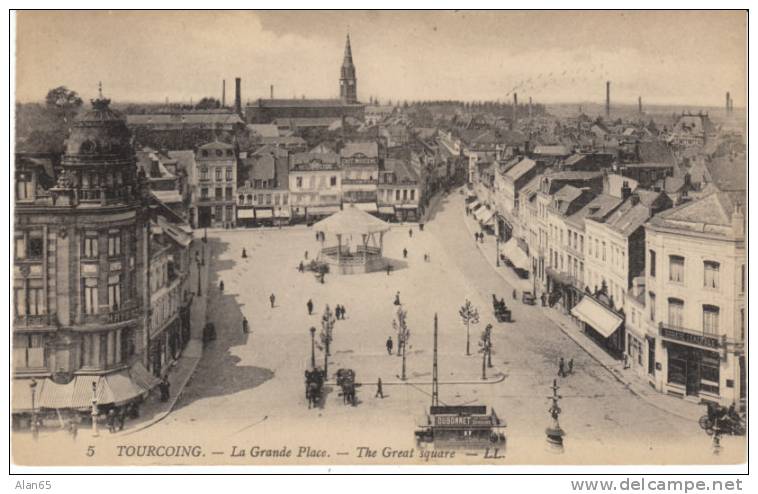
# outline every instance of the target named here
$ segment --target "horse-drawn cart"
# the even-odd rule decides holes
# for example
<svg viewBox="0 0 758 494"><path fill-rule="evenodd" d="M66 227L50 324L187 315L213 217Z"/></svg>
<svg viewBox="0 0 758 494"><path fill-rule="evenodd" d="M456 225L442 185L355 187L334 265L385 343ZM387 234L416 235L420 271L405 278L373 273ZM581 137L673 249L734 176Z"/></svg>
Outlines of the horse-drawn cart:
<svg viewBox="0 0 758 494"><path fill-rule="evenodd" d="M322 395L325 378L325 371L319 368L310 369L305 371L305 397L308 404L308 408L316 407L319 405Z"/></svg>
<svg viewBox="0 0 758 494"><path fill-rule="evenodd" d="M337 378L336 383L341 389L341 394L344 404L356 405L356 388L357 386L355 376L355 372L351 369L339 369L336 374Z"/></svg>
<svg viewBox="0 0 758 494"><path fill-rule="evenodd" d="M512 322L512 314L510 309L508 309L505 303L504 298L499 300L493 293L492 297L493 301L493 311L496 319L500 322Z"/></svg>

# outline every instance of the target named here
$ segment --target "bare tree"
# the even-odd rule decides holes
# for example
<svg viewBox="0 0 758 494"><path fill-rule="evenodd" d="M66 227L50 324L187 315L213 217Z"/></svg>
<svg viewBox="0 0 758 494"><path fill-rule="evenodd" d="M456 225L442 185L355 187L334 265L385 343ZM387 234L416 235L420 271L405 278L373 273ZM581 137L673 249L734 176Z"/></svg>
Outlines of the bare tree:
<svg viewBox="0 0 758 494"><path fill-rule="evenodd" d="M466 355L470 355L470 326L479 323L479 315L478 311L471 303L468 298L460 309L459 314L463 323L466 327L467 332L466 349Z"/></svg>
<svg viewBox="0 0 758 494"><path fill-rule="evenodd" d="M401 306L399 306L397 311L396 318L392 321L393 329L397 332L398 344L398 356L402 356L402 365L401 380L406 380L406 350L407 344L410 338L410 330L407 325L407 311Z"/></svg>

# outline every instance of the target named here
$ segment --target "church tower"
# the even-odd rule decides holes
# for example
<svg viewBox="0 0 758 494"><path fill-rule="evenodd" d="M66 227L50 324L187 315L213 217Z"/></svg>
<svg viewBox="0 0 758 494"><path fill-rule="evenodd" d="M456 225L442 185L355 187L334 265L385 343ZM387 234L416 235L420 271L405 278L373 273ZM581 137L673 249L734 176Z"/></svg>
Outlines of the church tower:
<svg viewBox="0 0 758 494"><path fill-rule="evenodd" d="M341 67L340 82L340 98L346 103L357 103L357 84L355 67L353 63L349 34L347 34L343 63Z"/></svg>

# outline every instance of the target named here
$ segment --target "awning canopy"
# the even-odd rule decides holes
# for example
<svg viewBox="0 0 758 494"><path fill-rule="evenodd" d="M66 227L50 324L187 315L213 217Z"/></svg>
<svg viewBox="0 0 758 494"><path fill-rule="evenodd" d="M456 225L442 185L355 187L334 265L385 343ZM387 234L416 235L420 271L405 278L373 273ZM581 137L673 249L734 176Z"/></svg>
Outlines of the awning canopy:
<svg viewBox="0 0 758 494"><path fill-rule="evenodd" d="M275 213L275 217L280 218L289 218L291 215L289 209L278 209Z"/></svg>
<svg viewBox="0 0 758 494"><path fill-rule="evenodd" d="M272 218L273 216L273 211L270 209L256 209L255 211L255 215L257 219L266 218Z"/></svg>
<svg viewBox="0 0 758 494"><path fill-rule="evenodd" d="M501 253L507 258L508 258L513 265L519 268L527 271L531 271L531 263L527 255L518 245L517 238L513 237L501 247Z"/></svg>
<svg viewBox="0 0 758 494"><path fill-rule="evenodd" d="M254 209L250 208L252 209L238 209L237 211L237 215L239 219L253 219L255 218L255 214Z"/></svg>
<svg viewBox="0 0 758 494"><path fill-rule="evenodd" d="M41 379L37 380L37 385L35 389L35 404L32 403L32 393L30 385L32 379L13 379L12 386L12 413L30 412L33 408L38 408L38 399L42 394L44 390L45 379Z"/></svg>
<svg viewBox="0 0 758 494"><path fill-rule="evenodd" d="M495 214L495 212L490 210L486 208L481 208L476 211L475 215L474 215L476 219L482 223L486 224L490 222Z"/></svg>
<svg viewBox="0 0 758 494"><path fill-rule="evenodd" d="M354 203L355 207L363 211L370 212L378 212L377 203Z"/></svg>
<svg viewBox="0 0 758 494"><path fill-rule="evenodd" d="M416 204L399 204L395 206L397 209L401 209L412 210L418 209L418 205Z"/></svg>
<svg viewBox="0 0 758 494"><path fill-rule="evenodd" d="M160 379L149 372L139 360L130 369L129 373L132 380L145 391L149 391L155 387L160 383Z"/></svg>
<svg viewBox="0 0 758 494"><path fill-rule="evenodd" d="M478 199L470 203L469 206L470 209L473 210L480 207L481 205L481 204Z"/></svg>
<svg viewBox="0 0 758 494"><path fill-rule="evenodd" d="M100 381L103 383L101 394L99 392L98 403L112 403L115 405L120 405L129 401L143 394L145 390L138 386L131 380L126 372L121 372L107 375Z"/></svg>
<svg viewBox="0 0 758 494"><path fill-rule="evenodd" d="M393 215L395 214L395 210L393 206L379 206L378 208L378 212L384 214L388 214Z"/></svg>
<svg viewBox="0 0 758 494"><path fill-rule="evenodd" d="M38 382L35 405L36 409L76 409L83 410L91 408L93 396L92 386L95 382L95 394L99 405L113 404L117 405L125 403L146 392L149 388L143 387L134 382L127 370L103 376L77 376L66 384L58 384L48 378ZM25 406L23 391L19 390L18 406Z"/></svg>
<svg viewBox="0 0 758 494"><path fill-rule="evenodd" d="M608 309L588 295L585 295L577 305L571 309L571 313L582 321L589 325L604 337L608 338L619 328L623 321L622 318Z"/></svg>

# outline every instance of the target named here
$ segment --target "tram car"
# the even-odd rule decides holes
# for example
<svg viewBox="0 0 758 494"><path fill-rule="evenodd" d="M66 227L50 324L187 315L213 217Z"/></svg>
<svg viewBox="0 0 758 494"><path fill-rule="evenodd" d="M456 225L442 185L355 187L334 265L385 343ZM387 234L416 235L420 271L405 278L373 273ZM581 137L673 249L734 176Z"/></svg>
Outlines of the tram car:
<svg viewBox="0 0 758 494"><path fill-rule="evenodd" d="M415 433L417 446L423 448L427 447L453 449L481 449L494 446L503 447L507 439L504 432L506 425L504 420L498 417L493 408L488 414L486 406L478 405L468 405L466 406L431 406L428 412L424 416Z"/></svg>

